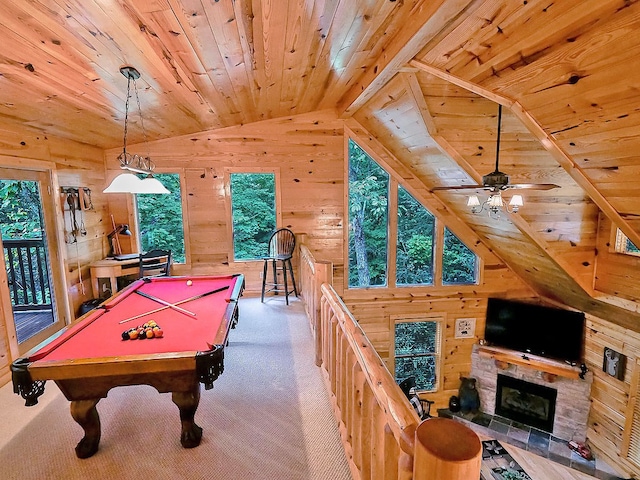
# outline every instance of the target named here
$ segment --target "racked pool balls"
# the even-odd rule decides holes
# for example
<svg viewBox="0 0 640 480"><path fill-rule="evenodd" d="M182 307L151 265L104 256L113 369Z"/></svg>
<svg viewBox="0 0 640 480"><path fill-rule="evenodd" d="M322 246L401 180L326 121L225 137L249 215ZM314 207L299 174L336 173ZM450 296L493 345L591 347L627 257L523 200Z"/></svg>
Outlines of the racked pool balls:
<svg viewBox="0 0 640 480"><path fill-rule="evenodd" d="M159 325L154 321L152 320L144 324L137 326L122 332L122 340L133 340L137 339L142 340L146 339L161 338L163 335L163 331Z"/></svg>

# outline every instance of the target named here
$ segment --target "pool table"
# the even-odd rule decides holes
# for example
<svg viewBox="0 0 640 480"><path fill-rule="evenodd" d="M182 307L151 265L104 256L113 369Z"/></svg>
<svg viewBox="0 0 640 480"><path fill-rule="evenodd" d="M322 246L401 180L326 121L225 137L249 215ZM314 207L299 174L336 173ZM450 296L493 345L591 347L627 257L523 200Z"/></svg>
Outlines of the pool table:
<svg viewBox="0 0 640 480"><path fill-rule="evenodd" d="M39 396L43 394L46 380L53 380L71 403L71 415L84 431L84 436L75 448L78 458L90 458L98 449L101 432L100 421L96 407L100 399L106 397L110 389L119 386L147 384L162 392L172 392L172 399L179 409L182 428L180 444L187 449L200 444L202 429L193 421L200 397L200 382L209 390L223 370L224 352L230 329L236 326L238 315L237 303L244 287L244 277L240 275L223 276L158 277L136 281L14 362L11 367L14 392L25 398L27 406L36 404ZM145 323L155 323L158 327L151 338L126 339L124 332Z"/></svg>

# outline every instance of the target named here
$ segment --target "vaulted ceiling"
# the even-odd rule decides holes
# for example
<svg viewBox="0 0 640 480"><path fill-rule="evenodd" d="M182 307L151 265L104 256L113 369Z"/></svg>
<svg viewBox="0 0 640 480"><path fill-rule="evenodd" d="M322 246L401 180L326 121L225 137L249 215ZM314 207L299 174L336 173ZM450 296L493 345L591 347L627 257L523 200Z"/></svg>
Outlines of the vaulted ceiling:
<svg viewBox="0 0 640 480"><path fill-rule="evenodd" d="M407 166L429 187L476 183L494 169L498 104L504 105L500 165L514 183L555 183L562 188L548 191L527 191L522 212L496 220L467 213L464 192L438 190L432 197L460 216L494 252L541 294L581 309L599 309L593 285L597 233L601 214L621 228L632 241L640 246L640 25L640 2L631 0L299 0L4 0L0 14L0 124L17 123L36 131L110 149L121 144L127 83L118 68L132 64L143 74L137 84L148 137L152 140L330 108L370 132L393 155ZM131 130L131 142L143 140L140 132Z"/></svg>

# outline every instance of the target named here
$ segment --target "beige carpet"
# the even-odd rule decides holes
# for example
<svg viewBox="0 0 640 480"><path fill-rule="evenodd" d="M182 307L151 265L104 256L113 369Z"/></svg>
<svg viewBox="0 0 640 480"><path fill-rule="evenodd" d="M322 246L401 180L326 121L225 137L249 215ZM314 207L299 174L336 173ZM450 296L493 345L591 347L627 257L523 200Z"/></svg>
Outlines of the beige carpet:
<svg viewBox="0 0 640 480"><path fill-rule="evenodd" d="M68 402L51 381L47 383L48 402L28 409L18 396L6 394L11 385L4 386L0 395L2 418L13 420L0 427L0 476L4 479L157 479L338 480L351 478L328 396L319 369L314 365L313 342L301 302L294 300L288 308L280 298L271 298L263 305L258 298L241 298L240 303L240 322L230 335L230 344L226 351L225 372L215 383L213 390L203 391L195 421L204 429L202 444L195 449L183 449L179 442L180 427L177 408L172 402L169 394L159 394L151 387L143 386L115 388L98 405L102 426L102 439L98 453L85 461L75 458L74 447L82 435L82 429L71 419ZM38 414L27 412L35 408Z"/></svg>

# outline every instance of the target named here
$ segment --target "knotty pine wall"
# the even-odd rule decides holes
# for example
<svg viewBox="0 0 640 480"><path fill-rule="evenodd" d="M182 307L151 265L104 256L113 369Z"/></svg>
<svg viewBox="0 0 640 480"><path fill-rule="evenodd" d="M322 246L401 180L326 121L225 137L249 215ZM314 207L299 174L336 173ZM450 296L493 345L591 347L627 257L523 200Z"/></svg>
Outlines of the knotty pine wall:
<svg viewBox="0 0 640 480"><path fill-rule="evenodd" d="M598 455L604 455L608 463L631 475L640 475L640 469L632 464L623 457L621 451L627 408L630 398L630 386L637 359L640 359L640 333L619 326L587 314L585 349L585 361L588 367L593 373L593 381L591 395L591 406L588 424L587 439ZM627 357L624 379L620 380L603 372L604 347L611 348Z"/></svg>
<svg viewBox="0 0 640 480"><path fill-rule="evenodd" d="M6 124L0 124L0 167L50 171L54 193L58 239L61 256L50 260L59 263L64 271L65 285L60 286L62 291L68 291L65 322L73 320L81 303L92 298L88 264L103 257L106 253L106 242L103 237L109 232L107 202L105 196L101 193L104 186L104 173L103 150L71 141L33 133L26 127ZM68 230L68 216L64 216L63 197L58 193L60 186L83 186L91 189L94 210L86 212L85 219L86 235L77 237L77 243L65 244L65 222ZM6 284L1 286L0 293L2 300L0 311L0 386L9 379L9 365L17 353L17 343L13 336L11 308Z"/></svg>
<svg viewBox="0 0 640 480"><path fill-rule="evenodd" d="M181 172L183 180L182 189L185 220L188 224L185 240L188 248L187 264L173 266L172 274L219 274L241 272L246 276L247 294L258 293L261 286L262 261L233 262L229 199L226 182L231 171L260 172L275 171L279 180L278 194L280 205L278 226L290 228L297 234L307 233L308 244L322 258L331 259L335 266L334 278L337 287L341 289L343 265L342 259L344 187L343 124L332 110L266 121L151 142L148 149L158 172ZM134 215L132 201L125 195L111 195L109 199L111 210L117 222L133 222ZM109 178L116 174L118 149L106 151L105 157ZM145 146L135 145L128 148L132 153Z"/></svg>

